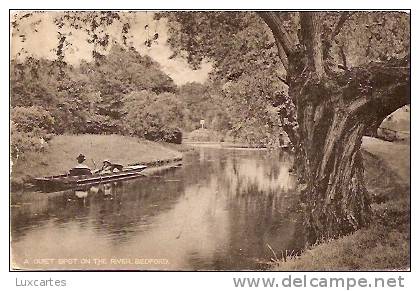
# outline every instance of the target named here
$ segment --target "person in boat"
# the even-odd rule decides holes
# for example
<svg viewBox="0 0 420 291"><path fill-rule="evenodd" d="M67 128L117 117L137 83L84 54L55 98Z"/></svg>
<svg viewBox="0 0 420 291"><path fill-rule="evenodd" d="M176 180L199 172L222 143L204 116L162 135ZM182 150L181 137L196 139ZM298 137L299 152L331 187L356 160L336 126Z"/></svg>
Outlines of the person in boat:
<svg viewBox="0 0 420 291"><path fill-rule="evenodd" d="M99 171L99 173L112 173L116 171L114 170L121 171L123 170L123 166L119 164L113 163L108 159L105 159L103 162L102 167Z"/></svg>
<svg viewBox="0 0 420 291"><path fill-rule="evenodd" d="M76 176L81 175L92 175L92 171L91 170L88 166L84 164L85 158L86 157L82 154L79 154L79 155L76 159L78 163L77 165L70 170L70 175Z"/></svg>

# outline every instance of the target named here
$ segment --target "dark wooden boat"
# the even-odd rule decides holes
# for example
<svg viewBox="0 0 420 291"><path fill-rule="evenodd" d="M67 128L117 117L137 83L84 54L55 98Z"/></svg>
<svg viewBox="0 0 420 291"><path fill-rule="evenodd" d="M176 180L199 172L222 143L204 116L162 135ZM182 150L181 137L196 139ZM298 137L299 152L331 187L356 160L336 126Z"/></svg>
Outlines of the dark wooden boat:
<svg viewBox="0 0 420 291"><path fill-rule="evenodd" d="M76 176L68 174L59 175L55 176L50 176L38 178L33 179L33 184L39 189L46 192L55 191L78 187L118 181L134 178L142 176L141 172L148 167L144 165L125 166L122 171L110 173L101 173L89 175L82 175Z"/></svg>

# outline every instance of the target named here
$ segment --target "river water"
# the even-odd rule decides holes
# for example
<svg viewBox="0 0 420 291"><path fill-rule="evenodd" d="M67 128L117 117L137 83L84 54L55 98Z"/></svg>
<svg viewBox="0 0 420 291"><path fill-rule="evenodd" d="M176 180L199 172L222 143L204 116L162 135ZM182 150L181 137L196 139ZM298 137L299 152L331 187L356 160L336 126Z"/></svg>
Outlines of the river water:
<svg viewBox="0 0 420 291"><path fill-rule="evenodd" d="M300 215L296 210L297 195L295 189L295 177L288 172L293 159L286 153L257 150L212 149L199 147L195 152L186 154L183 166L164 173L128 181L103 185L91 188L52 193L24 192L11 194L11 214L12 260L14 268L53 270L61 269L74 270L83 269L132 270L254 270L267 268L271 260L282 257L286 250L290 252L301 248L302 238Z"/></svg>

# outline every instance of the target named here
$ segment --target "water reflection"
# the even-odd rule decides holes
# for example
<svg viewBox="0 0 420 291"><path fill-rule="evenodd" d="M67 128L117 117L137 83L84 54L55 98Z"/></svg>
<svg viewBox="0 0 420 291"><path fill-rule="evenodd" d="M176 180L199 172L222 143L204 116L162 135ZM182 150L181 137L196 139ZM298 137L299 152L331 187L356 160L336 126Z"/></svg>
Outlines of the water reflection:
<svg viewBox="0 0 420 291"><path fill-rule="evenodd" d="M292 210L297 198L294 192L295 183L294 177L289 175L292 159L286 154L257 151L241 151L214 149L199 149L198 153L186 157L182 168L161 175L56 193L12 193L12 249L14 261L17 266L28 269L156 269L169 270L260 269L265 267L264 262L269 261L273 254L268 245L276 252L300 248L299 214ZM58 263L59 258L78 258L78 263ZM56 259L50 264L38 264L41 258ZM93 259L101 259L101 264L94 263ZM84 257L85 263L80 262Z"/></svg>

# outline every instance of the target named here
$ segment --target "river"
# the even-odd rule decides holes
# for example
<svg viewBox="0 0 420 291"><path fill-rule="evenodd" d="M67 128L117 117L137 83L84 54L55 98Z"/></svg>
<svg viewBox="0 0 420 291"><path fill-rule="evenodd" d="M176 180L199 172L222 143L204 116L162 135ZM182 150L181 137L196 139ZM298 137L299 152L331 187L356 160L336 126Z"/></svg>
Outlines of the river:
<svg viewBox="0 0 420 291"><path fill-rule="evenodd" d="M286 153L260 150L217 149L198 147L196 151L186 154L182 167L161 174L77 191L73 190L53 193L27 192L11 193L11 214L12 260L14 268L52 270L77 270L81 269L112 270L256 270L269 268L269 262L275 258L280 259L286 250L290 252L301 248L302 238L300 215L296 210L297 197L295 189L295 177L288 172L293 159Z"/></svg>

